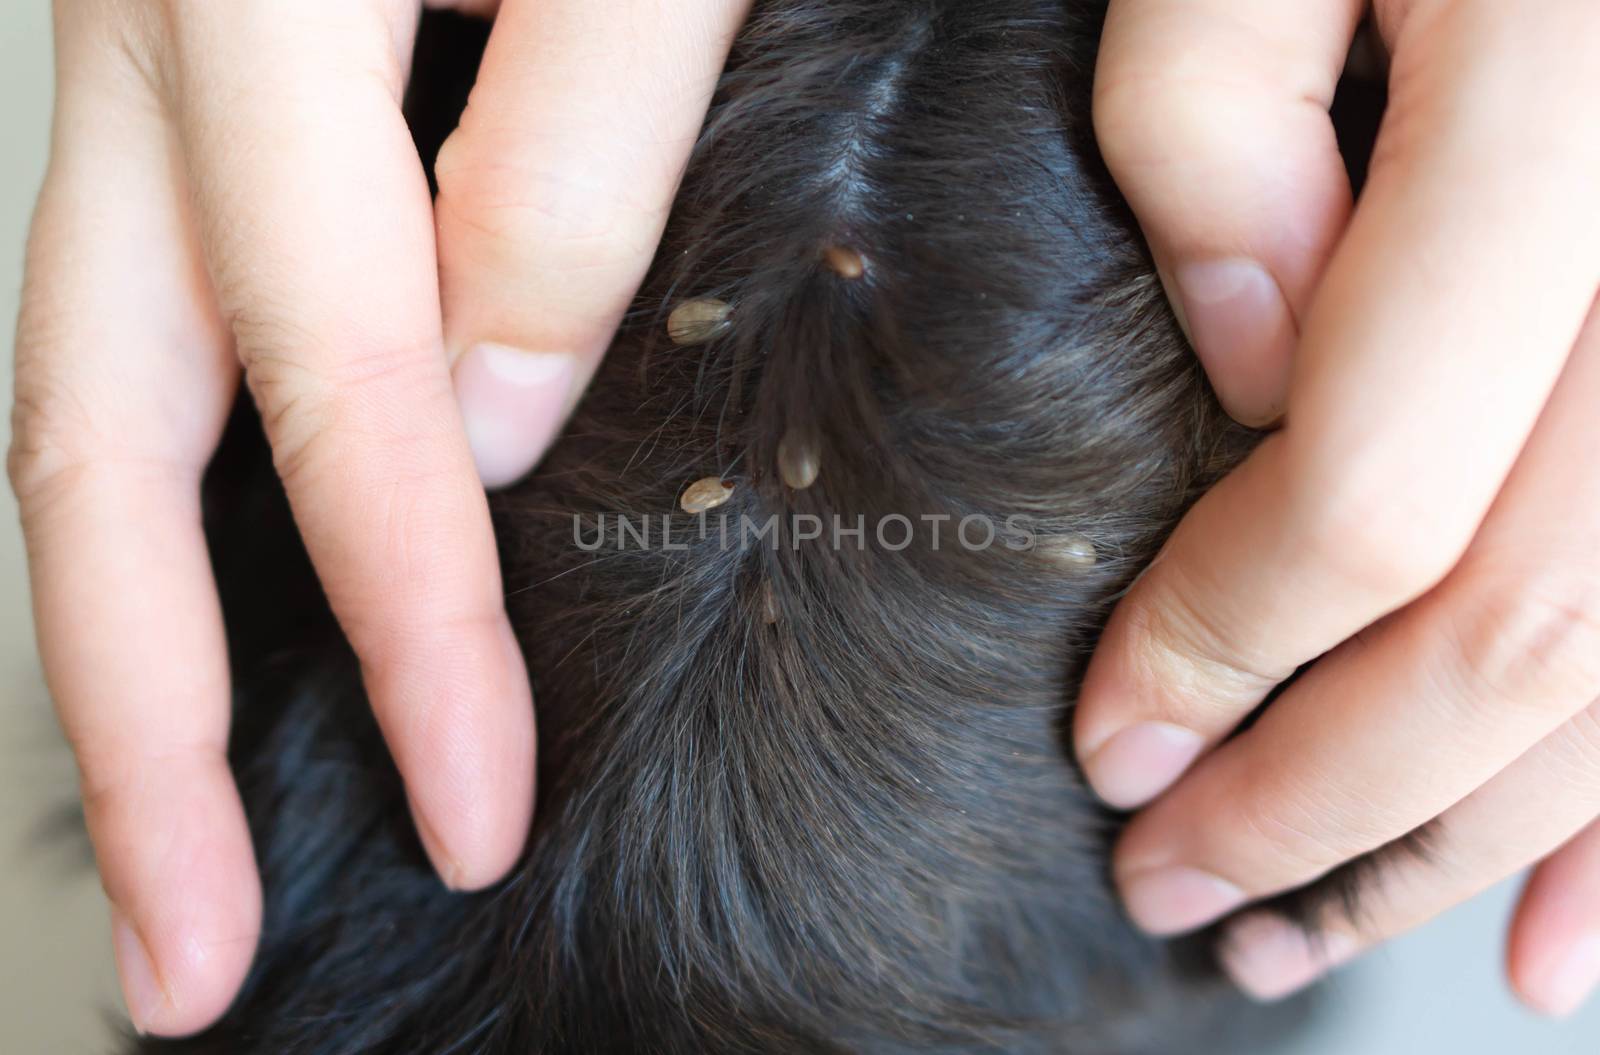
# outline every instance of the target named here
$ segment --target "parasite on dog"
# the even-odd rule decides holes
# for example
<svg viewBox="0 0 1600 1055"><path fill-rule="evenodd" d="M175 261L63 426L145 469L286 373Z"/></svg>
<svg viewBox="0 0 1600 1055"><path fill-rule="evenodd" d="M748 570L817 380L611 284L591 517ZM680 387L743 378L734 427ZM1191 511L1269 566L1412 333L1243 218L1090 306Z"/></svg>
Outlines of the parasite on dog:
<svg viewBox="0 0 1600 1055"><path fill-rule="evenodd" d="M814 484L820 473L820 460L814 444L792 429L781 440L778 449L778 465L780 476L786 486L797 491L807 489Z"/></svg>
<svg viewBox="0 0 1600 1055"><path fill-rule="evenodd" d="M1092 568L1098 564L1098 552L1092 540L1081 534L1068 534L1041 538L1038 544L1039 550L1056 563L1079 569Z"/></svg>
<svg viewBox="0 0 1600 1055"><path fill-rule="evenodd" d="M725 504L731 497L735 490L734 486L717 477L708 477L695 482L686 489L681 498L680 505L684 512L693 515L698 515Z"/></svg>
<svg viewBox="0 0 1600 1055"><path fill-rule="evenodd" d="M824 253L824 261L827 267L842 278L849 280L858 280L865 274L866 264L861 254L855 250L844 246L835 245L827 248Z"/></svg>
<svg viewBox="0 0 1600 1055"><path fill-rule="evenodd" d="M726 302L712 298L699 298L683 302L672 311L667 321L667 334L676 346L685 347L707 343L729 327L733 307Z"/></svg>

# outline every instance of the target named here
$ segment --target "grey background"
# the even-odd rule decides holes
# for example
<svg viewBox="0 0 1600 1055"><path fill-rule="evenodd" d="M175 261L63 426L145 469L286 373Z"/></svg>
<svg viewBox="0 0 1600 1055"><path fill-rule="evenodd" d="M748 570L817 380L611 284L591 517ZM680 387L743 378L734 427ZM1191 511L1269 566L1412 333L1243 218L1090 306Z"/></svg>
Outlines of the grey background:
<svg viewBox="0 0 1600 1055"><path fill-rule="evenodd" d="M106 908L96 881L71 853L29 844L41 818L73 794L72 765L56 734L34 654L22 545L8 489L0 499L0 1055L72 1055L110 1051L111 1024L120 1011L110 959ZM1282 1050L1285 1055L1384 1055L1510 1053L1590 1053L1600 1050L1600 1005L1565 1023L1547 1023L1521 1010L1501 982L1501 941L1515 884L1509 884L1344 971L1333 983L1331 1004L1320 1027ZM0 403L10 405L10 323L15 314L27 217L45 163L51 94L49 12L46 0L7 0L0 14L0 317L7 339Z"/></svg>

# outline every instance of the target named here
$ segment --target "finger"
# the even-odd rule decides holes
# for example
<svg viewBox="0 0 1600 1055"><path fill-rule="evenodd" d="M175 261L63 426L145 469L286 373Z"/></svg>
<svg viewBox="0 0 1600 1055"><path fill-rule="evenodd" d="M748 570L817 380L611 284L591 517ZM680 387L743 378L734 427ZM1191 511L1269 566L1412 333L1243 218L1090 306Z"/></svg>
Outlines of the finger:
<svg viewBox="0 0 1600 1055"><path fill-rule="evenodd" d="M1351 190L1328 112L1364 3L1352 0L1119 0L1111 5L1097 66L1095 124L1101 149L1117 182L1138 216L1179 315L1224 407L1239 420L1261 425L1280 417L1286 397L1291 354L1318 278L1350 214Z"/></svg>
<svg viewBox="0 0 1600 1055"><path fill-rule="evenodd" d="M1158 794L1295 669L1436 585L1462 555L1543 406L1600 285L1600 214L1586 206L1600 171L1600 157L1568 131L1600 117L1594 64L1583 64L1600 35L1590 32L1582 49L1565 46L1600 16L1600 7L1561 4L1547 21L1503 17L1480 5L1433 5L1429 32L1401 36L1431 50L1432 80L1408 71L1424 59L1399 50L1396 89L1365 196L1323 282L1299 352L1288 425L1194 507L1155 564L1115 611L1088 671L1076 719L1077 746L1095 789L1117 806L1137 806Z"/></svg>
<svg viewBox="0 0 1600 1055"><path fill-rule="evenodd" d="M1269 912L1251 914L1231 923L1222 940L1224 966L1242 989L1262 999L1274 999L1300 989L1331 969L1473 897L1554 850L1595 819L1600 806L1600 704L1589 708L1489 783L1444 814L1429 830L1425 853L1398 846L1382 854L1356 899L1354 915L1330 906L1306 933Z"/></svg>
<svg viewBox="0 0 1600 1055"><path fill-rule="evenodd" d="M1573 1013L1590 997L1600 980L1600 899L1594 895L1600 888L1600 824L1591 824L1537 867L1523 891L1511 928L1508 952L1508 971L1514 987L1525 1003L1544 1013L1562 1018Z"/></svg>
<svg viewBox="0 0 1600 1055"><path fill-rule="evenodd" d="M532 713L526 674L506 618L487 507L462 433L442 346L430 206L424 174L400 114L405 27L383 23L369 4L254 0L192 8L180 31L182 123L189 148L207 255L299 526L329 598L360 660L370 698L405 781L422 839L444 879L454 887L479 887L502 876L520 853L531 811L533 758Z"/></svg>
<svg viewBox="0 0 1600 1055"><path fill-rule="evenodd" d="M58 86L52 163L31 234L16 351L16 405L9 465L27 544L39 648L50 689L79 765L87 825L114 918L115 953L130 1018L141 1031L182 1035L210 1025L230 1003L251 962L260 926L260 888L243 810L224 756L229 726L229 681L222 624L200 520L199 481L232 402L238 374L224 328L215 313L188 222L182 181L156 101L99 19L89 32L65 19L58 26Z"/></svg>
<svg viewBox="0 0 1600 1055"><path fill-rule="evenodd" d="M500 12L468 110L438 160L438 237L448 345L460 353L454 376L479 472L490 487L508 484L532 467L575 405L655 253L676 189L748 0L714 0L692 5L665 5L645 0L593 4L584 0L507 0Z"/></svg>
<svg viewBox="0 0 1600 1055"><path fill-rule="evenodd" d="M1133 822L1115 853L1118 878L1134 918L1160 931L1194 927L1246 901L1302 885L1339 865L1416 829L1479 787L1600 695L1600 566L1592 547L1600 528L1600 482L1589 469L1600 457L1600 424L1592 411L1600 390L1600 319L1599 314L1584 336L1515 470L1462 562L1436 590L1323 659L1269 708L1254 727L1199 764L1192 775ZM1220 897L1208 906L1192 897L1201 888Z"/></svg>

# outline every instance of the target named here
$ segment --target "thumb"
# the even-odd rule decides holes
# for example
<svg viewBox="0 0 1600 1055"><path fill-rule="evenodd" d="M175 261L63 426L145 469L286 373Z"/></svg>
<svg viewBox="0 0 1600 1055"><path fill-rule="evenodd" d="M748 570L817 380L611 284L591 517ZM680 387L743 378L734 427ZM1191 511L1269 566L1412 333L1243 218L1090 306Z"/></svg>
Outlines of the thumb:
<svg viewBox="0 0 1600 1055"><path fill-rule="evenodd" d="M458 398L481 477L489 487L509 484L533 467L577 401L654 256L680 178L749 0L710 0L695 4L661 4L656 0L504 0L467 111L437 160L437 222L446 341L459 357L454 370Z"/></svg>
<svg viewBox="0 0 1600 1055"><path fill-rule="evenodd" d="M1262 426L1281 416L1299 323L1351 211L1351 191L1328 112L1364 3L1352 0L1113 0L1106 24L1097 73L1094 121L1104 159L1143 227L1170 297L1224 407L1239 421Z"/></svg>

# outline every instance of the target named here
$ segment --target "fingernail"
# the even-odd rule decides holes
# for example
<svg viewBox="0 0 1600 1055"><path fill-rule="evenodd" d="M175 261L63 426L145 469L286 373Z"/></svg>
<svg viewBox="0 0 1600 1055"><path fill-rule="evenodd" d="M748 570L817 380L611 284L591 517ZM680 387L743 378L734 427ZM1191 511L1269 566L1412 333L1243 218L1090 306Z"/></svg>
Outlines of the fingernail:
<svg viewBox="0 0 1600 1055"><path fill-rule="evenodd" d="M1207 872L1187 867L1169 867L1135 875L1121 883L1123 898L1130 916L1141 929L1158 936L1178 934L1199 928L1225 915L1245 903L1246 895L1235 885Z"/></svg>
<svg viewBox="0 0 1600 1055"><path fill-rule="evenodd" d="M448 889L459 892L465 889L465 871L460 861L448 848L435 832L431 824L413 800L410 804L414 823L424 849L437 874Z"/></svg>
<svg viewBox="0 0 1600 1055"><path fill-rule="evenodd" d="M1600 979L1600 935L1591 935L1576 942L1546 967L1540 975L1531 980L1529 995L1537 1002L1540 1009L1553 1016L1565 1017L1577 1011L1587 1000Z"/></svg>
<svg viewBox="0 0 1600 1055"><path fill-rule="evenodd" d="M1297 328L1279 285L1268 271L1251 259L1235 258L1181 264L1173 271L1181 305L1179 315L1223 405L1231 415L1247 425L1265 425L1277 419L1282 413Z"/></svg>
<svg viewBox="0 0 1600 1055"><path fill-rule="evenodd" d="M141 938L125 916L113 906L112 913L114 956L129 1017L136 1031L141 1035L147 1034L151 1024L160 1014L164 1006L171 1006L172 1002L160 983L152 960Z"/></svg>
<svg viewBox="0 0 1600 1055"><path fill-rule="evenodd" d="M1231 924L1220 945L1219 958L1224 970L1238 987L1253 999L1264 1002L1282 999L1317 981L1330 970L1352 959L1358 950L1356 939L1344 933L1322 933L1311 935L1282 917L1267 913L1256 913Z"/></svg>
<svg viewBox="0 0 1600 1055"><path fill-rule="evenodd" d="M455 387L467 435L484 486L496 489L514 482L530 470L563 425L571 393L574 365L570 356L524 351L500 344L481 343L470 348L457 363L454 372Z"/></svg>
<svg viewBox="0 0 1600 1055"><path fill-rule="evenodd" d="M1155 798L1173 784L1199 756L1205 745L1203 738L1193 731L1163 722L1143 722L1120 731L1084 762L1084 770L1095 792L1107 803L1120 809L1135 809Z"/></svg>

